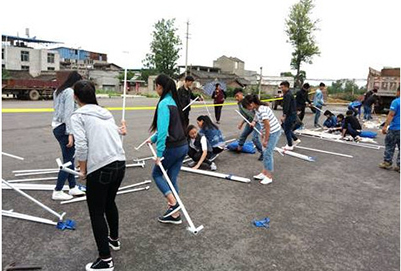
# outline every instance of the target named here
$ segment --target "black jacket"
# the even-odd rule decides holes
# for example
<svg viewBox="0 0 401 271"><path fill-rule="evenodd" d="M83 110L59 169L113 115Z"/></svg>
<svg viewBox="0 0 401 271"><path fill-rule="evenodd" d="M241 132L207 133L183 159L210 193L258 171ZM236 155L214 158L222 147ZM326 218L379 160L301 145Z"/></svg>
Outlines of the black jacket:
<svg viewBox="0 0 401 271"><path fill-rule="evenodd" d="M285 116L289 116L296 115L296 103L293 95L291 91L289 89L288 91L283 97L283 113Z"/></svg>
<svg viewBox="0 0 401 271"><path fill-rule="evenodd" d="M185 87L184 85L180 87L177 92L178 92L178 97L181 107L183 108L188 105L191 101L192 98L192 100L196 99L197 96L194 95L190 89L185 89ZM189 112L191 109L190 105L185 111L185 112Z"/></svg>
<svg viewBox="0 0 401 271"><path fill-rule="evenodd" d="M307 103L311 104L311 102L308 96L308 92L303 89L301 89L297 91L296 96L296 104L297 108L302 108L306 106L306 102L309 102Z"/></svg>

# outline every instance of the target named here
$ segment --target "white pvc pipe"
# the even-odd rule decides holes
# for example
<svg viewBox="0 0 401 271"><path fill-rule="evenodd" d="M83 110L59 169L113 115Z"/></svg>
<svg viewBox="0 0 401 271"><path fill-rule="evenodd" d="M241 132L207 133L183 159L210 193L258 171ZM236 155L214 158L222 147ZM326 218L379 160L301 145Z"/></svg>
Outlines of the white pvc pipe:
<svg viewBox="0 0 401 271"><path fill-rule="evenodd" d="M3 152L2 151L2 155L8 156L12 158L14 158L20 160L24 160L24 158L14 155Z"/></svg>
<svg viewBox="0 0 401 271"><path fill-rule="evenodd" d="M202 225L197 228L194 225L187 211L178 194L171 182L171 181L168 175L163 166L161 160L158 166L159 166L164 176L164 177L168 184L176 200L181 208L182 211L189 225L189 226L188 230L195 234L196 234L201 230L203 229L203 225ZM157 158L157 157L156 153L151 144L148 144L149 147L155 159Z"/></svg>
<svg viewBox="0 0 401 271"><path fill-rule="evenodd" d="M338 153L327 151L311 148L299 146L300 145L296 145L295 147L300 149L311 150L309 151L314 151L322 153L330 154L344 157L353 158L353 156L351 155L344 154Z"/></svg>
<svg viewBox="0 0 401 271"><path fill-rule="evenodd" d="M212 117L209 110L207 105L206 104L205 100L202 95L202 100L204 105L206 109L210 119L212 119Z"/></svg>
<svg viewBox="0 0 401 271"><path fill-rule="evenodd" d="M43 178L34 178L22 179L18 179L10 180L7 182L11 183L28 182L39 181L56 180L59 178L57 177L47 177ZM77 176L74 177L77 178Z"/></svg>
<svg viewBox="0 0 401 271"><path fill-rule="evenodd" d="M241 182L245 183L249 183L251 180L247 178L237 176L229 174L220 173L216 172L203 170L186 167L182 166L181 169L182 171L200 174L204 175L209 176L226 179L229 180Z"/></svg>
<svg viewBox="0 0 401 271"><path fill-rule="evenodd" d="M281 148L275 147L275 151L276 151L282 154L286 154L290 156L291 156L304 160L312 162L316 161L315 160L313 157L308 156L291 151L288 151Z"/></svg>
<svg viewBox="0 0 401 271"><path fill-rule="evenodd" d="M25 197L29 199L44 209L58 217L60 222L65 214L66 213L61 214L61 215L56 212L45 205L31 196L27 194L21 190L17 188L13 187L13 186L3 179L2 178L2 182L12 189L19 193Z"/></svg>
<svg viewBox="0 0 401 271"><path fill-rule="evenodd" d="M134 162L139 162L153 159L153 157L147 157L143 158L133 159Z"/></svg>
<svg viewBox="0 0 401 271"><path fill-rule="evenodd" d="M151 180L145 180L145 181L138 183L130 185L124 186L119 188L118 190L122 190L137 186L149 183L151 183Z"/></svg>
<svg viewBox="0 0 401 271"><path fill-rule="evenodd" d="M151 136L144 141L137 147L135 147L135 150L139 150L142 146L146 144L147 141L151 139L154 134L151 135Z"/></svg>
<svg viewBox="0 0 401 271"><path fill-rule="evenodd" d="M8 211L2 210L2 216L12 217L14 218L27 220L41 223L48 224L56 226L57 224L58 223L51 220L38 217L24 214L20 213L17 213L12 211Z"/></svg>
<svg viewBox="0 0 401 271"><path fill-rule="evenodd" d="M243 119L245 121L260 135L262 136L262 134L256 127L252 127L250 122L237 110L235 110Z"/></svg>
<svg viewBox="0 0 401 271"><path fill-rule="evenodd" d="M126 168L133 167L140 167L144 168L145 164L144 160L143 162L141 162L130 164L126 164Z"/></svg>
<svg viewBox="0 0 401 271"><path fill-rule="evenodd" d="M41 175L58 173L60 171L58 170L53 170L51 171L45 171L39 172L41 171L35 172L20 173L16 173L15 176L17 177L24 176L37 175Z"/></svg>
<svg viewBox="0 0 401 271"><path fill-rule="evenodd" d="M55 189L55 185L43 184L21 184L15 183L17 184L13 184L13 187L23 190L35 190L48 191L52 191ZM63 190L69 190L69 186L68 185L64 185L62 189ZM2 187L2 189L11 189L11 188L3 184Z"/></svg>
<svg viewBox="0 0 401 271"><path fill-rule="evenodd" d="M367 144L350 142L342 140L325 138L323 137L316 136L305 134L298 133L298 135L304 136L307 137L319 139L331 142L335 142L349 145L362 147L371 149L378 150L380 149L380 146L378 146Z"/></svg>
<svg viewBox="0 0 401 271"><path fill-rule="evenodd" d="M15 170L11 172L14 173L21 173L36 172L42 172L51 171L55 170L53 171L57 171L60 169L58 168L52 168L50 169L37 169L21 170Z"/></svg>
<svg viewBox="0 0 401 271"><path fill-rule="evenodd" d="M126 97L127 81L127 68L125 68L124 77L124 84L123 93L124 91L123 98L123 105L122 116L122 120L125 120L125 113L126 101Z"/></svg>
<svg viewBox="0 0 401 271"><path fill-rule="evenodd" d="M195 102L199 99L199 96L198 96L193 100L186 106L181 110L184 111Z"/></svg>
<svg viewBox="0 0 401 271"><path fill-rule="evenodd" d="M83 175L79 172L73 170L69 168L67 167L71 165L72 165L71 161L66 162L68 163L62 164L62 163L59 157L58 159L57 157L56 161L60 169L60 170L64 171L73 175L80 176L82 177Z"/></svg>
<svg viewBox="0 0 401 271"><path fill-rule="evenodd" d="M83 197L79 197L69 200L65 201L61 201L60 204L67 204L77 202L84 201L88 198L85 196L81 196ZM149 186L143 188L139 188L128 190L118 191L117 194L118 195L132 192L136 192L144 190L148 190L149 188Z"/></svg>

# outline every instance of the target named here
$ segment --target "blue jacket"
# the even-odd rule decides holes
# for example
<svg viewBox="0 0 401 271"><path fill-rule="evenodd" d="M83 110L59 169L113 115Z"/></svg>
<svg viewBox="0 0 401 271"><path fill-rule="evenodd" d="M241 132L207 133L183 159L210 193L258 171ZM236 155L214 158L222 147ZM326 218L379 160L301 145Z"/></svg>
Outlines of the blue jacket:
<svg viewBox="0 0 401 271"><path fill-rule="evenodd" d="M224 144L224 139L222 134L220 130L216 129L200 129L199 134L205 135L207 139L213 148L214 147L223 146Z"/></svg>
<svg viewBox="0 0 401 271"><path fill-rule="evenodd" d="M326 128L331 128L336 126L337 122L337 120L336 116L331 116L331 117L326 119L326 121L324 121L323 126L328 127Z"/></svg>

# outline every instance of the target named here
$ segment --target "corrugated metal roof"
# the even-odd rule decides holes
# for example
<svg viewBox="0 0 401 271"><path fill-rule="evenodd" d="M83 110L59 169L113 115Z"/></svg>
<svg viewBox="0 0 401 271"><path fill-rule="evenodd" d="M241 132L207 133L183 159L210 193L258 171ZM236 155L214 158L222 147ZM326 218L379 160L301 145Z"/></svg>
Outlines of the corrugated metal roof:
<svg viewBox="0 0 401 271"><path fill-rule="evenodd" d="M62 44L62 42L52 41L36 39L36 37L32 38L24 38L16 36L6 35L2 35L2 41L12 41L12 40L28 42L33 43L58 43Z"/></svg>

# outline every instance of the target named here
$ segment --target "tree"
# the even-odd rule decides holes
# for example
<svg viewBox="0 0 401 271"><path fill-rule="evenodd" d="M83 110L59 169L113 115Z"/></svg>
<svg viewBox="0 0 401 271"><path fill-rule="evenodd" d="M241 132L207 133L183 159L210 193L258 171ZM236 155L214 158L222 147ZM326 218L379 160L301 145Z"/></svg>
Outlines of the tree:
<svg viewBox="0 0 401 271"><path fill-rule="evenodd" d="M142 61L145 67L150 70L154 70L156 74L159 73L164 73L170 76L178 74L179 70L176 63L179 58L179 52L182 48L180 47L182 43L179 37L176 33L177 29L174 25L175 19L167 20L163 19L157 22L154 26L153 36L153 40L150 45L150 49L151 53L146 54L146 58Z"/></svg>
<svg viewBox="0 0 401 271"><path fill-rule="evenodd" d="M315 41L314 32L319 29L316 27L319 20L313 21L310 17L313 7L313 0L301 0L291 7L289 17L286 21L286 27L285 31L289 39L287 42L291 44L294 50L292 53L291 67L296 70L295 81L297 85L301 82L300 73L301 65L304 63L312 64L312 59L314 55L320 55L320 51Z"/></svg>

